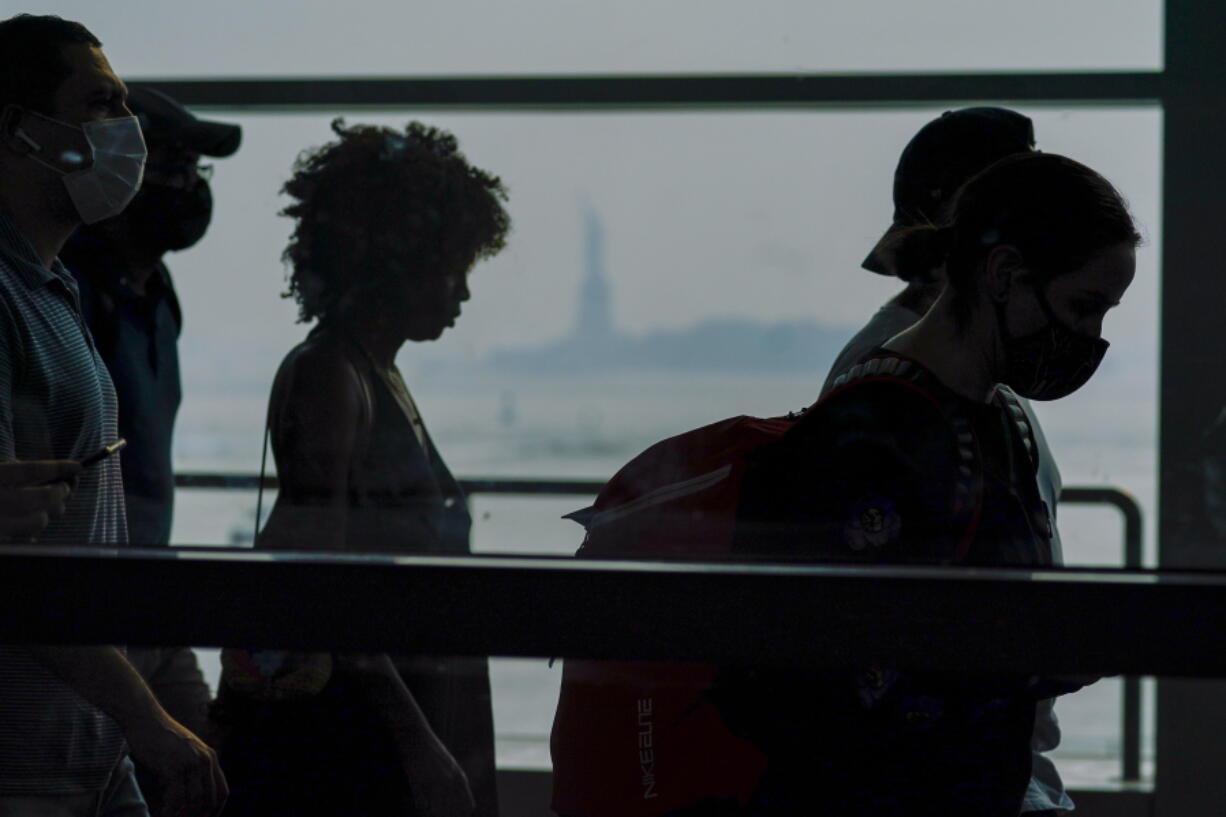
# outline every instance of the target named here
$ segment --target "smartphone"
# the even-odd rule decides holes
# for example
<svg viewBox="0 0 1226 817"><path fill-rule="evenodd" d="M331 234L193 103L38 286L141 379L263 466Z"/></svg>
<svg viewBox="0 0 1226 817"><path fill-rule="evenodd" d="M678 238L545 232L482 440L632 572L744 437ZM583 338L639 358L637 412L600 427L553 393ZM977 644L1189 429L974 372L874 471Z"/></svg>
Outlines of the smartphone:
<svg viewBox="0 0 1226 817"><path fill-rule="evenodd" d="M127 443L125 438L119 438L114 442L104 447L80 461L81 468L87 468L92 466L123 449Z"/></svg>

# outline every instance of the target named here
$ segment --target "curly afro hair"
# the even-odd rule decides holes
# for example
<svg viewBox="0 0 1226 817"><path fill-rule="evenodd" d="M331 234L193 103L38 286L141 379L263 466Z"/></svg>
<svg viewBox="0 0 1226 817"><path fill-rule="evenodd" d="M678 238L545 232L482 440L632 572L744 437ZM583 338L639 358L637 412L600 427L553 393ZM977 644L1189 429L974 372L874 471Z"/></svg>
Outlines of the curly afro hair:
<svg viewBox="0 0 1226 817"><path fill-rule="evenodd" d="M468 163L452 134L414 121L403 130L361 124L349 127L339 118L331 123L338 140L300 154L282 192L297 200L280 212L298 222L282 257L291 267L288 293L298 303L300 322L324 318L355 285L376 288L396 280L450 274L467 269L478 259L492 257L504 247L511 220L502 205L507 193L500 179Z"/></svg>

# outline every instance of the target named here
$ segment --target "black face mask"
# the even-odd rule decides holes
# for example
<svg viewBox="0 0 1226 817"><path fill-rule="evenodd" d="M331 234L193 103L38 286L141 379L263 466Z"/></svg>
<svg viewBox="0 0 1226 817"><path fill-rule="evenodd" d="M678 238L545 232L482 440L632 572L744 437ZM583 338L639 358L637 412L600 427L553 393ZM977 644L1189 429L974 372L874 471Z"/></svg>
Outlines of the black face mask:
<svg viewBox="0 0 1226 817"><path fill-rule="evenodd" d="M125 211L124 216L128 226L128 238L136 245L159 252L184 250L196 244L205 234L211 221L212 207L211 188L205 180L199 180L191 189L185 189L147 183L143 185L138 195Z"/></svg>
<svg viewBox="0 0 1226 817"><path fill-rule="evenodd" d="M1036 297L1048 320L1047 326L1026 335L1011 337L1008 332L1002 304L997 306L998 318L1005 348L1006 371L1002 381L1021 397L1043 401L1060 399L1076 391L1090 379L1100 364L1109 346L1105 340L1075 332L1066 326L1055 316L1042 289L1035 288Z"/></svg>

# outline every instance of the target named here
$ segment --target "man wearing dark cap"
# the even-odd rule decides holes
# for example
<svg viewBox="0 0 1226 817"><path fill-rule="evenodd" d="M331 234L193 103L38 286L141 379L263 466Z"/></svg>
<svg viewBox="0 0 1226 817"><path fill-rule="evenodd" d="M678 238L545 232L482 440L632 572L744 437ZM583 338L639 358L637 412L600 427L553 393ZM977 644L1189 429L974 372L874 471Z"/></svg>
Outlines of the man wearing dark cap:
<svg viewBox="0 0 1226 817"><path fill-rule="evenodd" d="M979 107L947 112L923 127L904 148L896 168L893 187L894 213L892 224L863 261L862 268L878 274L899 277L907 286L889 301L845 347L834 363L822 391L827 391L832 381L890 338L912 325L929 309L945 285L942 269L912 269L901 266L889 248L894 235L911 226L938 221L944 207L963 183L1005 155L1033 150L1035 142L1031 119L1012 110L992 107Z"/></svg>
<svg viewBox="0 0 1226 817"><path fill-rule="evenodd" d="M121 462L129 542L138 548L169 545L173 514L174 478L171 458L172 432L181 396L177 342L183 317L163 256L192 247L203 237L211 218L210 166L199 164L201 156L226 157L238 150L242 130L236 125L199 119L170 97L150 87L131 85L127 103L140 123L149 152L141 190L121 215L78 230L61 254L64 262L77 280L83 314L116 388L119 408L119 434L129 442ZM206 735L209 692L193 652L187 647L129 649L129 658L170 715L197 734ZM155 811L159 798L156 783L137 768Z"/></svg>
<svg viewBox="0 0 1226 817"><path fill-rule="evenodd" d="M938 222L946 205L963 183L1001 158L1016 153L1034 150L1035 141L1031 119L1014 111L990 106L949 111L924 126L904 148L894 175L894 221L863 262L864 270L900 278L907 286L885 304L847 344L834 363L821 392L829 391L834 379L871 355L874 350L921 319L945 287L943 267L911 269L889 250L896 233L918 224ZM1051 699L1039 703L1032 741L1032 774L1022 813L1036 817L1074 808L1054 765L1043 753L1053 750L1060 742L1060 730ZM1062 481L1041 428L1027 401L1018 399L1026 413L1035 443L1038 487L1052 521L1052 553L1055 564L1063 562L1061 544L1054 522Z"/></svg>
<svg viewBox="0 0 1226 817"><path fill-rule="evenodd" d="M182 320L179 303L163 258L167 252L182 251L197 243L208 228L212 211L211 166L198 164L201 156L224 157L236 152L242 135L239 126L199 119L169 97L149 87L131 85L128 103L140 122L148 148L144 182L135 199L120 216L78 230L61 256L78 281L84 314L117 388L120 413L120 434L129 441L122 464L130 544L140 547L168 545L173 511L172 431L181 397L177 342Z"/></svg>
<svg viewBox="0 0 1226 817"><path fill-rule="evenodd" d="M163 255L188 248L203 238L212 214L211 167L200 163L200 156L225 157L237 151L242 134L239 126L198 119L172 98L147 86L131 85L127 102L139 121L149 150L140 192L120 216L79 230L64 251L64 262L76 277L87 322L119 394L119 433L129 441L124 454L124 496L128 513L128 541L137 548L169 544L174 504L174 474L170 460L170 442L180 401L178 340L182 314Z"/></svg>

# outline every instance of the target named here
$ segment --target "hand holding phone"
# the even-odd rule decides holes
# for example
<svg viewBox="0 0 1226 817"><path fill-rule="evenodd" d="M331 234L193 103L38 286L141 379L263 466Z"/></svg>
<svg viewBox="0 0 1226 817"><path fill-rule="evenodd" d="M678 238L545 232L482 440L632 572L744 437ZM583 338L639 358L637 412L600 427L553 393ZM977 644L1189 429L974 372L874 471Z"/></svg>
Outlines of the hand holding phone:
<svg viewBox="0 0 1226 817"><path fill-rule="evenodd" d="M98 463L126 447L126 440L121 438L80 460L32 461L0 463L0 542L13 541L33 541L53 519L63 515L67 500L76 487L78 476L81 471Z"/></svg>
<svg viewBox="0 0 1226 817"><path fill-rule="evenodd" d="M115 442L105 446L80 461L82 469L90 467L123 449L127 443L125 438L119 438Z"/></svg>
<svg viewBox="0 0 1226 817"><path fill-rule="evenodd" d="M79 472L96 464L126 447L126 439L120 438L114 442L105 446L84 458L76 461L66 460L62 462L73 463L76 467L75 471L71 476L72 482L70 487L74 489L76 485L75 480ZM57 477L40 481L37 485L49 485L63 480Z"/></svg>
<svg viewBox="0 0 1226 817"><path fill-rule="evenodd" d="M67 501L75 487L82 464L73 460L49 460L45 461L16 461L0 463L0 543L33 541L53 519L63 515Z"/></svg>

